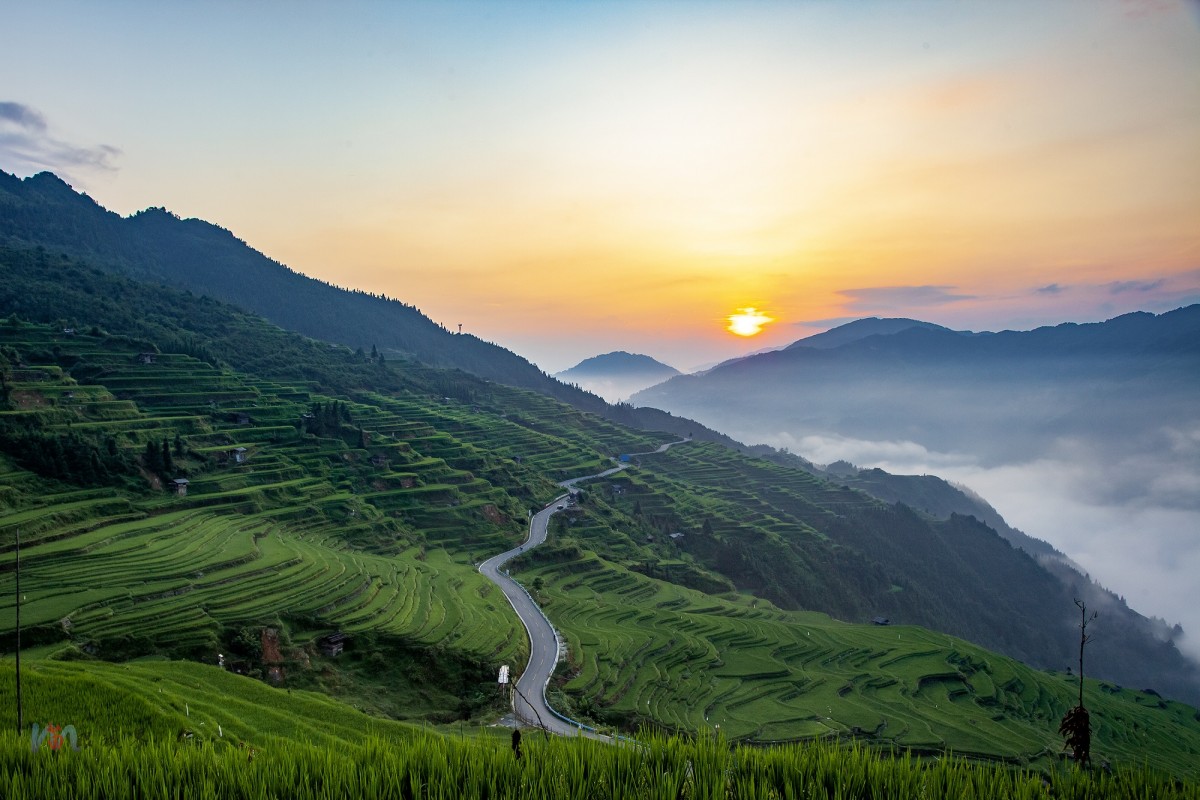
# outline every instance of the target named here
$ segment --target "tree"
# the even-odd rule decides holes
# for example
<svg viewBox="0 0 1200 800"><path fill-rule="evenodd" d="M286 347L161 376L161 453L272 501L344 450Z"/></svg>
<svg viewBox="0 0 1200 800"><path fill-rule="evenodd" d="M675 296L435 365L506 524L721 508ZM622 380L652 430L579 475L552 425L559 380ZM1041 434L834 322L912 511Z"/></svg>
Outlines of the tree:
<svg viewBox="0 0 1200 800"><path fill-rule="evenodd" d="M147 470L154 473L161 473L163 468L161 450L153 441L147 441L143 458L144 465Z"/></svg>
<svg viewBox="0 0 1200 800"><path fill-rule="evenodd" d="M1078 705L1067 712L1060 723L1059 732L1066 740L1064 746L1071 748L1073 758L1077 764L1086 765L1090 760L1090 718L1083 702L1083 693L1084 671L1083 661L1085 644L1092 638L1086 634L1086 626L1098 616L1094 610L1089 618L1085 602L1075 599L1075 605L1081 610L1081 635L1079 649L1079 696Z"/></svg>
<svg viewBox="0 0 1200 800"><path fill-rule="evenodd" d="M164 438L161 443L161 456L163 471L168 474L174 472L174 466L170 447L168 441Z"/></svg>

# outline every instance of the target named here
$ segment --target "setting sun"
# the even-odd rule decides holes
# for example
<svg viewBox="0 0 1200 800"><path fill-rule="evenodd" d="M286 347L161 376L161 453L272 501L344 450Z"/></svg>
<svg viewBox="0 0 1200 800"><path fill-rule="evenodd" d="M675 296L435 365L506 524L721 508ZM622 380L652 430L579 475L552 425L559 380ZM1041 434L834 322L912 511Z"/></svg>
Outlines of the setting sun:
<svg viewBox="0 0 1200 800"><path fill-rule="evenodd" d="M738 308L736 313L727 317L729 323L727 330L736 335L746 337L757 335L762 331L764 326L774 321L774 318L770 317L753 307Z"/></svg>

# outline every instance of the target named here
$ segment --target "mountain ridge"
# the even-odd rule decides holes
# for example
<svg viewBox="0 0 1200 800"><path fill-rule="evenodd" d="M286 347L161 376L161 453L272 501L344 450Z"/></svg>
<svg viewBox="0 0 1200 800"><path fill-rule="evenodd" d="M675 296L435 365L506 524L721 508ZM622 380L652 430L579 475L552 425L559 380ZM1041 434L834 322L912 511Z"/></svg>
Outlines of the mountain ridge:
<svg viewBox="0 0 1200 800"><path fill-rule="evenodd" d="M869 317L843 324L821 333L800 339L781 349L786 350L803 347L823 349L835 348L848 343L872 336L887 336L917 327L959 333L943 326L908 318L887 318Z"/></svg>
<svg viewBox="0 0 1200 800"><path fill-rule="evenodd" d="M46 246L86 258L94 266L211 295L258 314L286 328L354 348L377 347L394 356L408 355L432 366L457 367L486 378L534 389L586 408L598 409L603 401L557 381L514 352L469 334L455 334L424 316L415 306L384 296L344 289L299 273L253 248L226 228L198 219L182 219L164 208L152 207L126 217L107 210L51 173L44 172L23 180L0 170L0 242Z"/></svg>

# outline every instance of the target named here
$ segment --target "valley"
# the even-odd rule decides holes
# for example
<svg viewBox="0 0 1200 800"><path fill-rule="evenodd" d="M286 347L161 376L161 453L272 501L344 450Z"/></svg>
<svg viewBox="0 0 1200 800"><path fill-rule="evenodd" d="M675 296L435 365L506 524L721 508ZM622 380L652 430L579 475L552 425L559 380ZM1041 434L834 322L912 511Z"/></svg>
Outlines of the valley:
<svg viewBox="0 0 1200 800"><path fill-rule="evenodd" d="M504 664L518 672L532 655L526 631L503 592L476 567L499 574L497 557L543 611L564 645L562 660L549 659L546 698L555 712L606 735L654 731L761 745L821 741L855 742L880 754L896 748L1046 770L1059 762L1058 722L1078 692L1072 598L1107 604L1101 645L1089 650L1086 688L1097 753L1114 765L1147 763L1165 773L1191 777L1200 749L1196 669L1145 620L1078 571L1045 565L1040 544L1009 529L994 511L947 486L879 473L827 473L783 451L746 446L684 417L604 402L573 389L560 398L461 369L430 366L410 353L310 339L200 293L137 280L56 249L13 244L0 248L0 340L4 401L0 419L0 553L14 555L21 539L23 656L31 674L138 689L117 679L122 665L150 674L192 669L253 677L266 693L318 693L373 731L408 721L488 739L509 704L494 682ZM250 724L222 714L216 698L196 701L215 723L251 743ZM0 615L14 616L14 569L0 565ZM87 720L51 691L31 708ZM312 723L306 710L277 728L301 739ZM172 720L182 699L147 700ZM0 631L4 653L15 648L15 629ZM546 681L531 671L521 691Z"/></svg>

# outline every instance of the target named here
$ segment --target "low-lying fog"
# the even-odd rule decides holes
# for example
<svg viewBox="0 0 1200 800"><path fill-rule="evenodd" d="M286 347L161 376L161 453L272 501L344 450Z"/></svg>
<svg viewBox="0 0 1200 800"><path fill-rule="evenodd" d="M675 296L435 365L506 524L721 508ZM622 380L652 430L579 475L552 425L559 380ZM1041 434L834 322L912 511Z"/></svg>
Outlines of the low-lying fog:
<svg viewBox="0 0 1200 800"><path fill-rule="evenodd" d="M1037 538L1044 539L1073 559L1096 580L1124 597L1136 611L1182 625L1188 636L1176 642L1190 656L1200 660L1200 495L1200 425L1186 430L1161 428L1162 450L1112 450L1094 442L1063 438L1049 442L1035 459L985 466L969 453L933 451L913 441L869 441L830 434L795 435L785 431L728 431L737 438L784 447L821 465L844 459L861 467L878 467L897 474L934 474L969 488L991 503L1012 525Z"/></svg>
<svg viewBox="0 0 1200 800"><path fill-rule="evenodd" d="M979 335L919 327L856 339L831 347L802 346L737 362L702 375L679 377L639 393L633 401L694 419L749 444L764 443L789 450L820 465L842 460L899 474L933 474L963 485L987 500L1013 526L1056 547L1141 614L1181 624L1190 639L1178 642L1182 650L1200 659L1200 429L1200 305L1160 314L1132 313L1101 323Z"/></svg>

